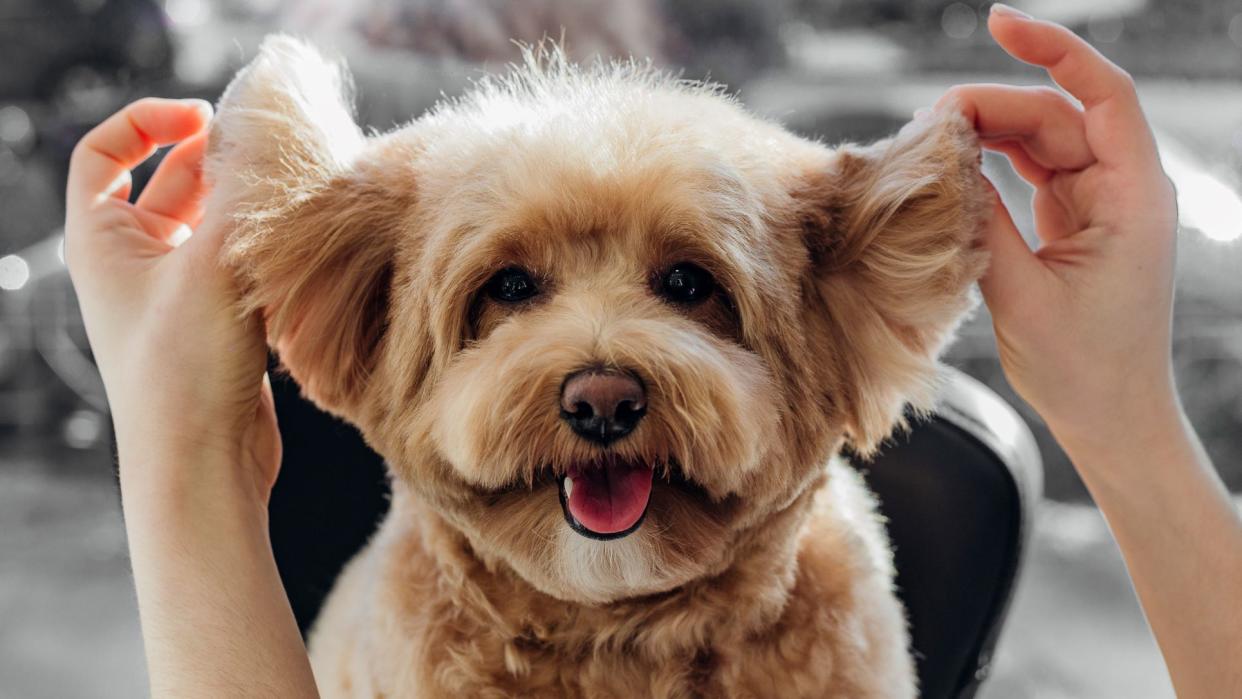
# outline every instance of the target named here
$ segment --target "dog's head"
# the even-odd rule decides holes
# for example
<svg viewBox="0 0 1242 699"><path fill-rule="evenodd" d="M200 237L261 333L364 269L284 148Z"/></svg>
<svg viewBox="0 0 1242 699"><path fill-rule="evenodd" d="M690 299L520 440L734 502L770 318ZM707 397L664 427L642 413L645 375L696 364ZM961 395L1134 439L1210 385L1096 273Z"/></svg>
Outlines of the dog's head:
<svg viewBox="0 0 1242 699"><path fill-rule="evenodd" d="M393 132L364 136L349 115L341 71L295 40L276 37L227 89L213 127L206 173L215 185L209 209L235 228L227 254L244 283L246 309L266 314L271 344L312 401L358 425L401 480L463 533L479 556L506 564L539 589L563 599L596 603L665 590L728 567L734 544L797 501L819 477L828 456L845 443L866 454L889 434L906 404L929 401L938 352L970 301L968 289L983 264L976 243L986 203L974 137L961 118L936 116L915 122L886 143L830 149L755 118L714 88L683 83L636 65L570 67L554 50Z"/></svg>

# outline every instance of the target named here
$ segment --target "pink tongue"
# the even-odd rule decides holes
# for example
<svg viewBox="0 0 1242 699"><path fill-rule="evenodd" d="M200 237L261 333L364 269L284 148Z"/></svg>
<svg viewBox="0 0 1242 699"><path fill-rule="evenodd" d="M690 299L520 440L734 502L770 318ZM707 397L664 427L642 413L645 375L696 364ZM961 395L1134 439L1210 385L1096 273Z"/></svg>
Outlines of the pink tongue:
<svg viewBox="0 0 1242 699"><path fill-rule="evenodd" d="M583 468L573 466L568 470L567 477L573 480L567 504L571 515L587 529L602 534L618 533L631 528L642 516L647 506L652 487L653 472L650 467L617 463Z"/></svg>

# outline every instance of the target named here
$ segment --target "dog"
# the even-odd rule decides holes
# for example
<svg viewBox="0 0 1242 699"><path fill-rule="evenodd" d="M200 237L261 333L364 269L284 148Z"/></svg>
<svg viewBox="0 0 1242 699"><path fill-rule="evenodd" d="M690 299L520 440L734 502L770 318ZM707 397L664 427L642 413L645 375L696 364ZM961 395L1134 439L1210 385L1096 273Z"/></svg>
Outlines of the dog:
<svg viewBox="0 0 1242 699"><path fill-rule="evenodd" d="M872 497L840 450L870 456L902 421L904 407L931 405L941 351L975 300L971 288L986 264L980 240L990 206L972 126L950 109L914 120L892 138L872 145L827 147L753 116L718 86L681 81L635 61L575 66L553 45L529 49L524 63L388 133L365 134L352 118L346 70L296 39L271 37L223 93L208 139L209 216L231 229L223 260L238 275L242 313L261 313L282 365L315 404L358 427L392 471L392 511L339 578L310 636L309 654L325 697L914 697L916 690L904 613L894 593L891 552Z"/></svg>

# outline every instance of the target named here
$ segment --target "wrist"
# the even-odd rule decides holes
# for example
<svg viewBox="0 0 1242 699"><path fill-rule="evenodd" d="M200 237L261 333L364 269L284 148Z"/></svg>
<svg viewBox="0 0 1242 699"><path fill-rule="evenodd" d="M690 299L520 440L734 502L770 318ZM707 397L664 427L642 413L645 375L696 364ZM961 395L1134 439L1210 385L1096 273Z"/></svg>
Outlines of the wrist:
<svg viewBox="0 0 1242 699"><path fill-rule="evenodd" d="M1110 428L1092 432L1079 429L1066 429L1050 424L1050 429L1097 501L1137 493L1151 493L1166 478L1179 478L1175 465L1190 462L1196 444L1195 437L1179 401L1174 394L1169 400L1153 402L1130 409L1121 408L1109 415Z"/></svg>
<svg viewBox="0 0 1242 699"><path fill-rule="evenodd" d="M1060 390L1074 400L1058 402L1057 409L1039 409L1051 432L1068 454L1093 457L1114 455L1121 449L1142 446L1148 442L1155 444L1164 444L1172 432L1183 429L1184 415L1172 373L1171 360L1145 362L1144 367L1118 372L1096 383L1088 376L1072 387L1064 386Z"/></svg>
<svg viewBox="0 0 1242 699"><path fill-rule="evenodd" d="M118 435L118 471L123 508L126 518L155 518L162 522L202 521L222 517L235 518L260 524L266 530L267 494L256 487L252 468L243 462L243 450L215 444L157 440L137 446Z"/></svg>
<svg viewBox="0 0 1242 699"><path fill-rule="evenodd" d="M1082 421L1048 421L1049 430L1069 456L1089 458L1092 462L1102 459L1109 460L1115 455L1137 450L1141 452L1153 445L1165 444L1169 438L1183 430L1183 410L1175 396L1165 400L1158 400L1131 407L1119 406L1112 410L1104 411L1089 423Z"/></svg>

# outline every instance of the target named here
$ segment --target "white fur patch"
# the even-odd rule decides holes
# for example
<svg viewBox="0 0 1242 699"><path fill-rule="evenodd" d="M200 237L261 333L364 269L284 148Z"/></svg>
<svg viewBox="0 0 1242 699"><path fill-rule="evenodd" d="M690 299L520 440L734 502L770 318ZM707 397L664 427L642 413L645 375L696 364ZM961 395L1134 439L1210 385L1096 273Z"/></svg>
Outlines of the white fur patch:
<svg viewBox="0 0 1242 699"><path fill-rule="evenodd" d="M668 575L660 570L655 548L650 540L651 522L645 522L639 530L624 538L606 541L589 539L565 526L561 528L558 543L560 554L560 572L564 581L575 589L584 599L600 604L633 595L647 593L667 582Z"/></svg>

